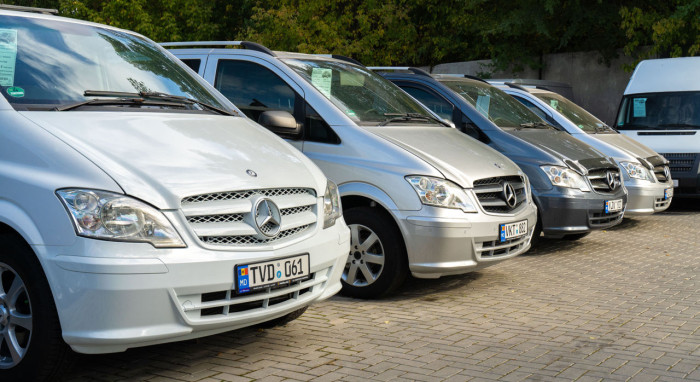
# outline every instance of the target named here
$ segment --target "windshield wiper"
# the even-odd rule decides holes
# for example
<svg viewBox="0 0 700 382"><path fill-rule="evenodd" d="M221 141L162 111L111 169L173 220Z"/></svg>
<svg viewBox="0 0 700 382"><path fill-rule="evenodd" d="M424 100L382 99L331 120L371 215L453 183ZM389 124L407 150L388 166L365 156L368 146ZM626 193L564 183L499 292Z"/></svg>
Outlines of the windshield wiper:
<svg viewBox="0 0 700 382"><path fill-rule="evenodd" d="M67 105L59 106L53 109L57 111L67 111L87 105L143 105L166 106L176 107L184 105L198 105L203 109L207 109L223 115L238 115L195 99L156 92L142 92L136 93L87 90L83 93L85 97L120 97L115 100L103 100L95 99Z"/></svg>
<svg viewBox="0 0 700 382"><path fill-rule="evenodd" d="M384 117L391 117L381 123L377 126L384 126L390 123L394 122L398 122L416 120L434 121L447 127L451 127L448 123L442 120L431 115L425 115L417 113L384 113Z"/></svg>
<svg viewBox="0 0 700 382"><path fill-rule="evenodd" d="M518 126L521 128L549 128L549 126L547 123L543 122L531 122L527 123L522 123Z"/></svg>

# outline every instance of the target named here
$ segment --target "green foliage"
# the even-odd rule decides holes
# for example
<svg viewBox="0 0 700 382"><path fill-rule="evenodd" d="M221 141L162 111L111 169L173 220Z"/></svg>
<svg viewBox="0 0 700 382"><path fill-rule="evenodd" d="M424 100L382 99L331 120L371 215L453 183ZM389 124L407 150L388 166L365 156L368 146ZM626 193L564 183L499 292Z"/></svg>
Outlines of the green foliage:
<svg viewBox="0 0 700 382"><path fill-rule="evenodd" d="M675 0L666 2L653 2L644 7L635 6L629 7L625 6L620 9L621 27L628 39L624 47L625 53L639 60L652 57L670 57L693 56L700 54L700 0Z"/></svg>

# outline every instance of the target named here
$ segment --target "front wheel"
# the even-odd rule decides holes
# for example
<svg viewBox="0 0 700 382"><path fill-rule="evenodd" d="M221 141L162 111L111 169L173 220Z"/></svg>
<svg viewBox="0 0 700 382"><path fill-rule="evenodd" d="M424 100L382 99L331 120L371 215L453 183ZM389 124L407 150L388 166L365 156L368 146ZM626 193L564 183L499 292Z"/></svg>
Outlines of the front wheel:
<svg viewBox="0 0 700 382"><path fill-rule="evenodd" d="M406 250L400 232L393 219L381 210L369 207L355 207L344 212L345 220L351 231L351 247L342 276L342 294L353 297L362 298L377 298L390 294L400 287L408 274Z"/></svg>
<svg viewBox="0 0 700 382"><path fill-rule="evenodd" d="M34 254L27 245L8 235L0 235L0 244L3 248L0 254L0 381L35 381L52 380L63 371L68 364L72 353L62 339L61 330L52 296L43 271Z"/></svg>

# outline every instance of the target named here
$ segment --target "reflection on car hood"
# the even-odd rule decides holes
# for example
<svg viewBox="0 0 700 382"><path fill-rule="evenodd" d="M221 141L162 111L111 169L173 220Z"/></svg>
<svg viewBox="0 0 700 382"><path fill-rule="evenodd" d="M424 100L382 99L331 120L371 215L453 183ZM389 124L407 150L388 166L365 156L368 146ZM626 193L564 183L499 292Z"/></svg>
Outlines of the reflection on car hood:
<svg viewBox="0 0 700 382"><path fill-rule="evenodd" d="M568 160L578 161L587 159L604 157L603 154L589 145L562 131L547 129L526 129L516 130L509 132L513 135L521 139L538 147L562 160L570 159Z"/></svg>
<svg viewBox="0 0 700 382"><path fill-rule="evenodd" d="M656 152L647 146L623 134L595 134L594 136L598 139L621 149L627 152L635 158L645 158L659 155Z"/></svg>
<svg viewBox="0 0 700 382"><path fill-rule="evenodd" d="M22 112L24 116L41 126L89 159L115 180L126 193L150 203L162 209L178 209L183 197L211 192L284 187L310 187L322 194L325 188L325 179L319 169L297 150L268 131L245 118L211 115L138 112ZM256 177L246 174L247 169L256 172ZM89 185L65 185L73 187L89 187Z"/></svg>
<svg viewBox="0 0 700 382"><path fill-rule="evenodd" d="M474 180L484 178L516 175L521 172L518 166L503 155L484 144L464 134L453 128L447 128L416 126L393 126L391 127L369 127L367 130L399 146L424 160L443 174L446 178L455 182L466 189L472 187Z"/></svg>

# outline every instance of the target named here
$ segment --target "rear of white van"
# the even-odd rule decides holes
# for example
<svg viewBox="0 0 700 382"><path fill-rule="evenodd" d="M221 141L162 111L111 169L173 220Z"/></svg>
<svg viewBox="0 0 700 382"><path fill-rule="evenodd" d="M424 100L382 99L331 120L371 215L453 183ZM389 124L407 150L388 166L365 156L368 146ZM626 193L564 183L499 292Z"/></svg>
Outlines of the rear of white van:
<svg viewBox="0 0 700 382"><path fill-rule="evenodd" d="M626 89L618 111L616 127L621 133L628 135L653 149L669 160L676 196L700 197L700 57L684 57L678 58L646 60L639 63L632 76Z"/></svg>

